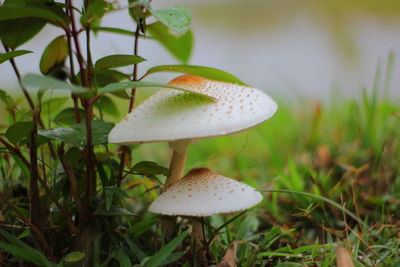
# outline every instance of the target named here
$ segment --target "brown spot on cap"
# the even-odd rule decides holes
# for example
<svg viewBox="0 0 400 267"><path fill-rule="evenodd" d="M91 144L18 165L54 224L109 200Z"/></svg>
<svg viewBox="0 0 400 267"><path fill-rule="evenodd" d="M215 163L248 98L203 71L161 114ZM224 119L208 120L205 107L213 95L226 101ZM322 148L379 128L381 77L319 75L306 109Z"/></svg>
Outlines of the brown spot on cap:
<svg viewBox="0 0 400 267"><path fill-rule="evenodd" d="M200 168L195 168L188 172L185 176L185 177L192 176L208 175L210 176L214 174L213 171L208 168L202 167Z"/></svg>
<svg viewBox="0 0 400 267"><path fill-rule="evenodd" d="M180 86L190 84L194 84L198 85L203 83L207 80L204 78L192 75L182 75L175 78L168 83L170 85Z"/></svg>

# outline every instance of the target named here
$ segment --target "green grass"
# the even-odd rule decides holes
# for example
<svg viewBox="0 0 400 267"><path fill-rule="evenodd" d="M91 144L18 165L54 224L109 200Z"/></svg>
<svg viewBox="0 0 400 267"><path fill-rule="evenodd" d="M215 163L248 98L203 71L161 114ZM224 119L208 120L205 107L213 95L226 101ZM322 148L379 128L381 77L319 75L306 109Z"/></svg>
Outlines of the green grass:
<svg viewBox="0 0 400 267"><path fill-rule="evenodd" d="M214 263L220 262L231 244L237 239L237 266L331 266L335 263L337 243L349 248L356 266L398 266L400 262L399 223L400 219L400 120L395 114L399 112L399 107L389 101L378 97L376 89L371 93L364 93L362 100L342 99L323 104L300 103L294 106L281 103L275 116L258 127L235 135L201 140L190 146L186 171L194 167L207 167L219 173L242 181L260 190L264 196L264 200L251 210L238 214L212 216L206 219L205 226L210 244L210 255ZM190 247L190 238L185 239L188 222L184 219L178 223L181 234L167 245L158 224L159 216L146 212L148 206L160 192L158 181L137 175L128 175L122 187L129 197L117 193L120 205L137 214L136 216L118 216L118 228L113 228L105 218L96 245L101 266L122 266L140 262L145 266L157 266L173 260L179 266L194 266L196 261ZM132 146L132 162L151 160L168 167L169 151L166 143ZM28 234L20 239L35 247L32 235ZM108 159L103 146L97 149L98 158ZM13 220L7 210L1 210L7 220ZM114 245L110 247L100 247L100 242ZM105 175L112 175L111 169L105 168ZM27 207L15 199L21 210ZM14 170L15 177L21 176L21 171ZM26 185L27 181L15 181L11 182ZM17 237L22 231L13 229ZM99 192L99 206L101 202L102 192ZM111 117L106 115L106 119L116 121ZM52 188L57 188L56 179ZM159 175L160 180L166 179ZM58 113L53 110L53 116Z"/></svg>

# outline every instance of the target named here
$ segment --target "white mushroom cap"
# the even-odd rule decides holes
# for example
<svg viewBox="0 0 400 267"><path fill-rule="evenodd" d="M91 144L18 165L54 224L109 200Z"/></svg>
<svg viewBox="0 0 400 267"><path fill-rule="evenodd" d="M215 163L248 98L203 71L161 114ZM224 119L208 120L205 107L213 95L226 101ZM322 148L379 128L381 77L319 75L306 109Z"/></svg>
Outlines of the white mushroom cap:
<svg viewBox="0 0 400 267"><path fill-rule="evenodd" d="M149 211L165 215L204 216L209 216L214 214L229 213L244 210L257 204L262 200L261 194L253 188L242 183L215 173L206 168L198 168L192 170L186 175L158 197L149 207Z"/></svg>
<svg viewBox="0 0 400 267"><path fill-rule="evenodd" d="M169 84L207 95L217 99L216 103L200 96L172 89L162 89L150 97L130 113L118 124L112 130L109 135L109 142L124 144L141 142L172 141L183 139L194 139L224 135L241 131L257 125L271 117L277 109L277 104L267 95L258 89L224 82L220 82L189 75L182 75L172 80Z"/></svg>

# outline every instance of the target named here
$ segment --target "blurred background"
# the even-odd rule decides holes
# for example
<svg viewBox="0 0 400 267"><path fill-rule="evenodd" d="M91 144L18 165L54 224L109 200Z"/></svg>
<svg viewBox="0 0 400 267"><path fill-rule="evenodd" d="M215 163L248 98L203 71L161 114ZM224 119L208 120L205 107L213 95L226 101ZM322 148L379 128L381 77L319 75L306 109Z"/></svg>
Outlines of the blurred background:
<svg viewBox="0 0 400 267"><path fill-rule="evenodd" d="M266 90L275 97L296 99L307 98L322 100L328 99L333 95L358 96L362 88L370 88L377 70L385 71L389 58L394 59L393 76L400 74L400 66L394 58L400 54L400 1L396 0L215 0L161 0L152 2L155 9L173 5L183 5L189 7L193 13L192 29L195 37L195 44L190 64L215 67L233 73L248 84ZM48 43L62 31L52 26L46 26L37 38L19 48L36 52L16 59L22 73L37 72L41 54ZM99 33L92 43L94 59L117 53L125 54L132 53L133 38L107 33ZM162 64L174 64L178 62L156 42L145 40L140 43L140 55L149 60L140 66L141 73L151 66ZM15 76L9 63L0 65L0 87L11 92L19 92ZM132 30L133 22L124 10L105 16L102 26L117 26ZM399 96L400 79L394 77L390 84L385 85L387 92L392 95ZM151 78L165 82L174 75L159 75ZM127 1L120 1L122 6L127 6Z"/></svg>

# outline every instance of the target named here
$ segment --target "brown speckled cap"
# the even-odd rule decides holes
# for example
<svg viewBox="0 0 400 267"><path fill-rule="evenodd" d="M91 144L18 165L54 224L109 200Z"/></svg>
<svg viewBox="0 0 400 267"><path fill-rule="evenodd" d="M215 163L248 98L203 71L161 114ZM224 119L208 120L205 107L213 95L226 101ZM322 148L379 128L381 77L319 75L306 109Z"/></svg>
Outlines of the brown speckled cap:
<svg viewBox="0 0 400 267"><path fill-rule="evenodd" d="M161 194L149 207L149 211L165 215L202 216L209 216L215 214L234 212L244 210L257 204L262 200L261 194L253 188L242 183L215 173L206 168L198 168L192 170L176 183L170 187L167 191Z"/></svg>
<svg viewBox="0 0 400 267"><path fill-rule="evenodd" d="M277 104L267 95L258 89L224 82L220 82L190 75L182 75L172 80L169 84L207 95L216 99L215 103L201 96L172 89L162 89L150 97L130 113L119 123L113 128L109 135L109 142L123 144L142 142L169 141L184 139L194 139L225 135L241 131L252 127L270 118L276 112Z"/></svg>

